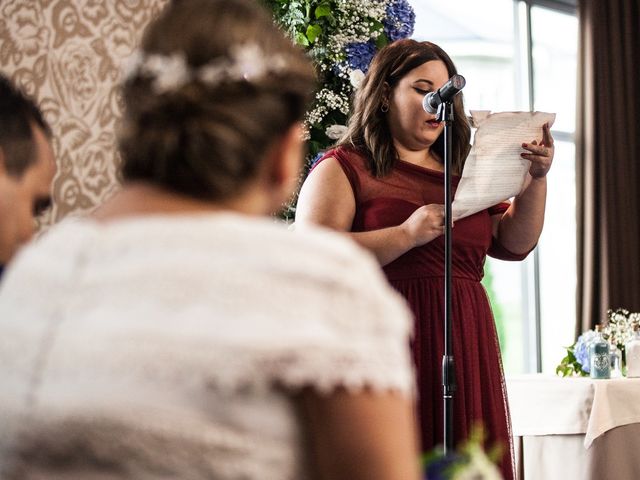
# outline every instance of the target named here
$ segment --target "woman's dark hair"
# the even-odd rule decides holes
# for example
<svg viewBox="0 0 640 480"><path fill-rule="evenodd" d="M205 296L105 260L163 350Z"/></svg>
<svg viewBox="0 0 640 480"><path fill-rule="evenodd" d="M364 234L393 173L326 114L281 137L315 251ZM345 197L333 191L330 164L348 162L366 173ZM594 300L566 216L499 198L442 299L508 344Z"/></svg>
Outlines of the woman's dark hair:
<svg viewBox="0 0 640 480"><path fill-rule="evenodd" d="M429 61L440 60L446 65L449 77L457 73L455 66L449 56L438 46L430 42L420 42L410 39L403 39L390 44L377 53L355 97L347 131L340 141L338 145L349 145L365 153L371 162L370 167L373 174L379 178L390 172L398 158L398 154L393 143L386 116L381 107L388 95L386 83L392 90L408 72ZM452 160L453 170L458 174L462 172L465 160L470 148L470 127L464 110L462 93L454 98L454 128ZM441 134L432 147L439 157L444 158L444 138Z"/></svg>
<svg viewBox="0 0 640 480"><path fill-rule="evenodd" d="M120 148L123 160L121 172L124 181L146 181L171 191L210 201L218 201L232 197L257 175L266 152L275 140L301 119L312 97L315 86L315 76L312 65L303 52L281 33L268 13L253 0L174 0L148 28L143 39L141 49L144 55L182 56L191 71L230 57L230 51L237 45L257 45L265 57L285 59L285 65L253 80L231 79L212 84L195 78L174 88L161 91L154 89L153 79L141 74L134 74L124 83L125 116L120 137Z"/></svg>

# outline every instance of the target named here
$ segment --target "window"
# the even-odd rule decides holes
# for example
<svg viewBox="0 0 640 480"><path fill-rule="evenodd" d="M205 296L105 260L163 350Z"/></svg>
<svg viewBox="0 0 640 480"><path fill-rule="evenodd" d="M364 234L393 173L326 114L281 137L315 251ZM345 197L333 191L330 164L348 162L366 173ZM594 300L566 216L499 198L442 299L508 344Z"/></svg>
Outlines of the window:
<svg viewBox="0 0 640 480"><path fill-rule="evenodd" d="M533 103L536 110L555 111L557 115L553 129L556 141L556 150L553 168L548 180L548 194L545 227L539 243L538 255L539 263L539 287L542 357L542 371L553 372L558 362L564 355L563 347L573 343L576 317L576 192L575 165L575 129L578 21L575 15L535 6L531 8L531 23L533 74Z"/></svg>
<svg viewBox="0 0 640 480"><path fill-rule="evenodd" d="M552 372L563 355L563 347L572 344L575 324L576 258L575 152L574 137L577 40L578 36L575 6L571 0L519 0L463 0L449 4L434 0L415 0L416 24L414 39L434 41L448 52L467 81L464 92L467 110L540 110L557 113L556 121L552 129L556 143L554 166L548 178L548 193L545 227L536 251L523 262L503 262L488 258L483 282L489 292L501 342L504 366L507 373Z"/></svg>

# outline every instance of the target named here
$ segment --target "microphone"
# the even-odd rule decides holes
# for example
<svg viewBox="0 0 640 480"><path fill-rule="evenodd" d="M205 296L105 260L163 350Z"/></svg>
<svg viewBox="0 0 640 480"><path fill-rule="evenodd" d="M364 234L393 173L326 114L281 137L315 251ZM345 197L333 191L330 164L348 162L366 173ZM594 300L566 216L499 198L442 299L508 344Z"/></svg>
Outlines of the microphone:
<svg viewBox="0 0 640 480"><path fill-rule="evenodd" d="M462 75L454 74L449 80L449 81L436 91L426 94L422 103L423 108L427 113L434 114L437 112L438 106L442 103L451 101L455 95L463 89L466 83L465 79Z"/></svg>

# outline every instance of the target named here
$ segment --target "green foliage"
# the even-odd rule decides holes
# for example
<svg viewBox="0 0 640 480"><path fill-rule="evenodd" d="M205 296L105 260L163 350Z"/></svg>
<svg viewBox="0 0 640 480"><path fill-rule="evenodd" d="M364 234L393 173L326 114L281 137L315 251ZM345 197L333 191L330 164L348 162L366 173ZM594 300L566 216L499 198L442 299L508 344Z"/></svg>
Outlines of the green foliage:
<svg viewBox="0 0 640 480"><path fill-rule="evenodd" d="M384 32L381 32L379 36L377 37L376 42L376 46L378 50L381 49L389 43L389 40Z"/></svg>
<svg viewBox="0 0 640 480"><path fill-rule="evenodd" d="M329 17L333 18L333 21L335 21L335 17L334 19L331 12L331 6L328 2L324 2L322 3L316 7L315 11L315 15L316 19L318 19L324 17Z"/></svg>
<svg viewBox="0 0 640 480"><path fill-rule="evenodd" d="M575 355L574 350L574 345L571 346L566 348L568 354L564 357L556 368L556 374L563 377L572 376L588 376L589 374L583 370Z"/></svg>
<svg viewBox="0 0 640 480"><path fill-rule="evenodd" d="M310 43L314 43L318 37L320 37L322 33L322 27L316 24L312 25L307 26L306 36L308 40Z"/></svg>
<svg viewBox="0 0 640 480"><path fill-rule="evenodd" d="M506 320L503 308L497 298L493 285L493 277L489 263L487 262L484 266L484 275L481 283L482 283L487 293L490 303L495 321L497 334L502 351L506 351L508 338L506 332Z"/></svg>
<svg viewBox="0 0 640 480"><path fill-rule="evenodd" d="M271 9L277 22L290 37L299 45L306 47L312 46L322 35L326 28L329 30L336 25L336 20L334 15L335 1L321 0L323 1L311 0L264 0L265 5Z"/></svg>

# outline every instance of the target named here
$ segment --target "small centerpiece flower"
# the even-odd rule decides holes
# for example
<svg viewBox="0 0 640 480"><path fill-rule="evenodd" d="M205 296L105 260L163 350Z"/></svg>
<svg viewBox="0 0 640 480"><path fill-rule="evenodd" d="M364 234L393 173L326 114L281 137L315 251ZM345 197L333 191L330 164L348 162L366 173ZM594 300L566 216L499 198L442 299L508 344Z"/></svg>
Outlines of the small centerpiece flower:
<svg viewBox="0 0 640 480"><path fill-rule="evenodd" d="M623 350L627 342L633 338L634 334L634 327L640 324L640 313L632 313L627 310L622 308L608 311L608 320L603 329L603 336L612 344Z"/></svg>
<svg viewBox="0 0 640 480"><path fill-rule="evenodd" d="M606 340L613 346L618 348L624 355L625 345L634 335L634 327L640 324L640 313L632 313L625 309L619 308L615 310L610 309L607 313L607 320L602 329L602 336ZM563 376L569 376L573 375L584 376L588 376L590 372L589 353L589 348L596 335L595 331L589 330L581 335L574 344L566 348L567 354L556 368L556 374Z"/></svg>

